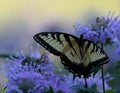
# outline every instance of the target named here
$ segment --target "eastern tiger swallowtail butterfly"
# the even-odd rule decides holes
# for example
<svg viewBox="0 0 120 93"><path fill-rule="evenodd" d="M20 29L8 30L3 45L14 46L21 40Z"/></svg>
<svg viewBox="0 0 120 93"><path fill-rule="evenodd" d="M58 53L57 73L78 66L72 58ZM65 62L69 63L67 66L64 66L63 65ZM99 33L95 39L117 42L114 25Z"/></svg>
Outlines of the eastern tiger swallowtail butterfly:
<svg viewBox="0 0 120 93"><path fill-rule="evenodd" d="M109 59L107 55L103 49L96 44L89 40L85 39L84 40L82 34L79 39L78 37L65 33L59 32L43 32L36 34L34 37L35 41L36 41L51 53L55 55L60 57L61 61L61 62L64 66L67 69L71 72L73 73L75 79L76 76L81 77L82 74L85 77L83 78L88 78L93 71L93 68L99 67L109 62Z"/></svg>

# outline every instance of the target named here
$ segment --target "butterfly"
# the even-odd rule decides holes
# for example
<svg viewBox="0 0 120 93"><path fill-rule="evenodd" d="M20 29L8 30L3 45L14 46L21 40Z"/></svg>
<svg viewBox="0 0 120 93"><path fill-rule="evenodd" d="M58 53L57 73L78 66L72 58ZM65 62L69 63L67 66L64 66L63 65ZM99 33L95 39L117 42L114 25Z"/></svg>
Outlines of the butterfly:
<svg viewBox="0 0 120 93"><path fill-rule="evenodd" d="M88 78L91 74L93 71L93 69L101 66L109 62L109 59L105 51L99 46L93 42L89 40L83 38L83 35L80 35L80 38L77 37L73 35L61 32L42 32L37 34L33 37L36 42L38 43L51 53L55 55L60 57L61 61L65 68L69 70L69 72L72 72L74 77L72 78L78 77L76 76L81 77L82 74L84 78Z"/></svg>

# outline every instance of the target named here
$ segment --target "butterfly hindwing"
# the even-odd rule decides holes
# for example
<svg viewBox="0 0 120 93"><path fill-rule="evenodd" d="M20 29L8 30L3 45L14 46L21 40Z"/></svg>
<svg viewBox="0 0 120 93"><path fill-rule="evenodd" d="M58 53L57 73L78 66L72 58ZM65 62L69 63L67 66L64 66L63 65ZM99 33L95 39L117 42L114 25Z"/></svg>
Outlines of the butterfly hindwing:
<svg viewBox="0 0 120 93"><path fill-rule="evenodd" d="M82 57L83 65L86 66L89 64L90 64L95 67L100 66L110 61L109 60L109 59L107 55L103 49L91 41L84 39L82 42L82 47L81 45L82 50L82 54L83 58Z"/></svg>
<svg viewBox="0 0 120 93"><path fill-rule="evenodd" d="M108 63L109 61L109 59L107 55L103 49L94 43L92 41L81 38L80 37L79 44L80 49L79 53L81 50L81 60L80 64L78 61L79 64L77 64L73 62L70 61L72 60L70 60L64 55L61 57L62 61L62 62L67 69L75 75L73 76L78 76L80 77L82 75L86 78L90 76L90 75L93 71L94 69L99 67L103 65L104 64Z"/></svg>

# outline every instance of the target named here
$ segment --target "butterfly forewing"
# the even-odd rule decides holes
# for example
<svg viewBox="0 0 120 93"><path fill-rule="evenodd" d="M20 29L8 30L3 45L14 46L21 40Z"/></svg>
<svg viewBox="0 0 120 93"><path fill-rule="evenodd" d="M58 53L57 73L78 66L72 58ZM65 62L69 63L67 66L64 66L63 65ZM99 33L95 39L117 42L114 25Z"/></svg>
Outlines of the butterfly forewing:
<svg viewBox="0 0 120 93"><path fill-rule="evenodd" d="M43 33L39 33L34 36L34 39L39 43L50 52L54 54L55 55L60 56L64 54L69 60L72 60L70 61L78 64L81 62L81 57L79 49L78 38L68 34L55 32L41 32Z"/></svg>

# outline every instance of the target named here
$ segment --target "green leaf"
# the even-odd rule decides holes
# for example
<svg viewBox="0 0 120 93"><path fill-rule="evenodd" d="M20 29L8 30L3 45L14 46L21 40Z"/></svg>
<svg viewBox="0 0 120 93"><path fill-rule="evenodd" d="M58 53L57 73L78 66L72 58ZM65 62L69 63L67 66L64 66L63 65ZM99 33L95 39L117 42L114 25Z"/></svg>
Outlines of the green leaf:
<svg viewBox="0 0 120 93"><path fill-rule="evenodd" d="M4 92L7 88L7 86L3 88L3 90Z"/></svg>
<svg viewBox="0 0 120 93"><path fill-rule="evenodd" d="M54 93L54 91L52 87L53 86L50 86L48 91L44 92L47 93Z"/></svg>
<svg viewBox="0 0 120 93"><path fill-rule="evenodd" d="M91 89L96 90L97 90L97 85L95 84L93 84L91 88Z"/></svg>
<svg viewBox="0 0 120 93"><path fill-rule="evenodd" d="M86 88L82 85L73 85L75 86L70 87L75 89L79 92L76 93L99 93L97 89L97 87L98 86L94 85L90 88Z"/></svg>
<svg viewBox="0 0 120 93"><path fill-rule="evenodd" d="M78 84L76 85L71 86L71 88L77 89L81 89L85 90L87 89L83 86L85 85L80 84L82 85Z"/></svg>
<svg viewBox="0 0 120 93"><path fill-rule="evenodd" d="M53 89L51 85L49 88L50 89L46 91L45 89L46 92L45 93L64 93L60 90L58 90L57 92L53 92L55 91Z"/></svg>
<svg viewBox="0 0 120 93"><path fill-rule="evenodd" d="M110 38L106 38L106 41L105 46L109 45L112 46L112 42L113 43Z"/></svg>
<svg viewBox="0 0 120 93"><path fill-rule="evenodd" d="M0 57L3 58L9 58L11 54L0 54Z"/></svg>
<svg viewBox="0 0 120 93"><path fill-rule="evenodd" d="M18 59L21 57L14 55L16 54L0 54L0 58L10 58L11 59L10 55L11 56L15 58Z"/></svg>
<svg viewBox="0 0 120 93"><path fill-rule="evenodd" d="M58 93L64 93L60 90L58 91L56 92Z"/></svg>
<svg viewBox="0 0 120 93"><path fill-rule="evenodd" d="M106 93L117 93L113 90L107 90Z"/></svg>
<svg viewBox="0 0 120 93"><path fill-rule="evenodd" d="M97 67L93 68L93 77L95 77L96 73L101 69L101 65L100 67Z"/></svg>
<svg viewBox="0 0 120 93"><path fill-rule="evenodd" d="M118 62L117 60L117 64L115 68L115 69L120 68L120 59Z"/></svg>
<svg viewBox="0 0 120 93"><path fill-rule="evenodd" d="M95 85L94 83L90 89L91 93L99 93L97 87L96 83Z"/></svg>

